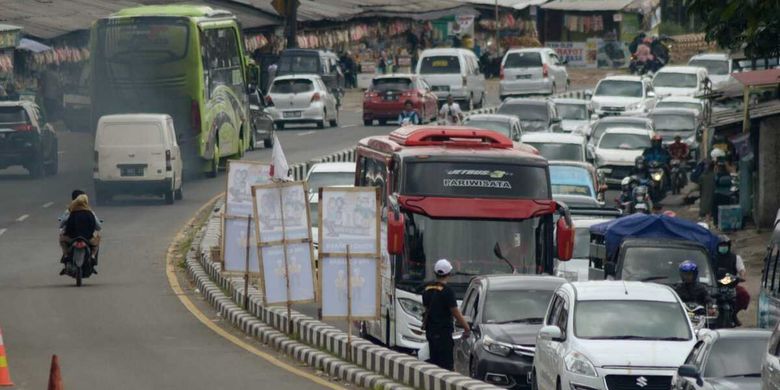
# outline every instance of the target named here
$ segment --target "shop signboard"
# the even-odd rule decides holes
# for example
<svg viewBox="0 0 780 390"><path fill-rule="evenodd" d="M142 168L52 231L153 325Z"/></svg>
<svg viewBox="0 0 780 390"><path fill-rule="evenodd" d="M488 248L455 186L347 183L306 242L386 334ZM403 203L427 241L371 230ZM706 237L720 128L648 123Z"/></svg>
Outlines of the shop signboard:
<svg viewBox="0 0 780 390"><path fill-rule="evenodd" d="M18 46L21 38L21 27L6 25L0 25L0 49L7 48L12 48Z"/></svg>
<svg viewBox="0 0 780 390"><path fill-rule="evenodd" d="M596 67L595 58L591 60L589 57L589 46L587 42L546 42L546 46L555 50L559 57L563 60L568 61L568 66L577 67Z"/></svg>

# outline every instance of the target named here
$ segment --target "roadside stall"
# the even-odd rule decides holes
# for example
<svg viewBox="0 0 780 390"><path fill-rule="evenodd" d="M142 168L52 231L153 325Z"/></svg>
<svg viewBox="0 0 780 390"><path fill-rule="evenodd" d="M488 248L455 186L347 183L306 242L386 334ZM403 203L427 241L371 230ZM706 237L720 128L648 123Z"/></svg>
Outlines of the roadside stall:
<svg viewBox="0 0 780 390"><path fill-rule="evenodd" d="M14 69L14 52L15 48L19 43L21 36L22 27L4 24L0 24L0 85L0 89L4 89L8 83L13 81ZM3 91L0 95L4 95Z"/></svg>

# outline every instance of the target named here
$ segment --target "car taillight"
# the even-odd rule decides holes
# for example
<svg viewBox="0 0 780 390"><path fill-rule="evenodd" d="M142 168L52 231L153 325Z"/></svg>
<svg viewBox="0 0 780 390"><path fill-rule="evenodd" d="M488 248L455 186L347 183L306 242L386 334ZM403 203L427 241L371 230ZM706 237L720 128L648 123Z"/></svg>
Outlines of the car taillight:
<svg viewBox="0 0 780 390"><path fill-rule="evenodd" d="M86 248L86 243L82 241L78 241L73 244L73 245L75 248L82 249Z"/></svg>
<svg viewBox="0 0 780 390"><path fill-rule="evenodd" d="M171 156L171 152L170 150L166 150L165 153L166 167L166 171L172 171Z"/></svg>
<svg viewBox="0 0 780 390"><path fill-rule="evenodd" d="M198 101L192 99L191 106L191 122L192 130L196 135L200 135L201 131L201 115Z"/></svg>
<svg viewBox="0 0 780 390"><path fill-rule="evenodd" d="M543 77L546 78L548 77L548 66L549 65L545 64L543 66Z"/></svg>
<svg viewBox="0 0 780 390"><path fill-rule="evenodd" d="M501 65L500 67L499 76L500 80L504 80L504 65Z"/></svg>
<svg viewBox="0 0 780 390"><path fill-rule="evenodd" d="M311 102L316 102L321 100L321 96L319 92L316 92L312 95Z"/></svg>
<svg viewBox="0 0 780 390"><path fill-rule="evenodd" d="M20 124L22 125L17 125L12 128L16 131L23 132L33 131L34 129L32 125L30 124Z"/></svg>

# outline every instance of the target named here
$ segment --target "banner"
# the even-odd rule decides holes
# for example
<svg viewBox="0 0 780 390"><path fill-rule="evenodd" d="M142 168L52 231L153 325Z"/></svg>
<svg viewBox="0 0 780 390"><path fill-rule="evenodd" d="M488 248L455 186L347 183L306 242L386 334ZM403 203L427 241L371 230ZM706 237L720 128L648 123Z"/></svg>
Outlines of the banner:
<svg viewBox="0 0 780 390"><path fill-rule="evenodd" d="M246 230L248 217L253 214L251 187L258 184L270 183L270 166L258 162L229 160L227 170L225 210L223 214L222 233L222 245L223 269L228 272L240 273L247 272L246 261L246 251L247 239ZM249 240L249 273L256 274L260 272L255 235L255 224L251 222Z"/></svg>
<svg viewBox="0 0 780 390"><path fill-rule="evenodd" d="M253 203L257 245L259 252L260 277L263 290L264 305L284 304L299 303L313 302L316 297L309 210L305 182L282 182L253 186L251 191Z"/></svg>
<svg viewBox="0 0 780 390"><path fill-rule="evenodd" d="M323 318L334 319L345 318L349 320L374 320L379 317L380 303L379 279L380 249L380 235L379 189L375 187L327 187L321 189L319 201L319 252L320 282L319 286Z"/></svg>

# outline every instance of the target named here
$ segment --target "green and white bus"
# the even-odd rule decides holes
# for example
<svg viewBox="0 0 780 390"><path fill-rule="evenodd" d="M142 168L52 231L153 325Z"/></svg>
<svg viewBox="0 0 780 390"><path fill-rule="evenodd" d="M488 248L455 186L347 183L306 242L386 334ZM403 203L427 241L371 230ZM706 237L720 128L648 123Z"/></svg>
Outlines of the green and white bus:
<svg viewBox="0 0 780 390"><path fill-rule="evenodd" d="M91 32L90 83L93 127L102 115L122 113L166 113L173 117L178 140L182 150L185 173L203 172L210 176L216 176L221 161L242 156L252 143L248 107L248 87L257 83L247 78L258 72L245 54L244 41L240 26L235 16L229 12L202 6L178 5L130 7L95 22Z"/></svg>

